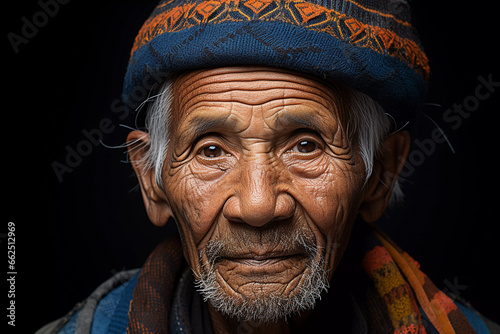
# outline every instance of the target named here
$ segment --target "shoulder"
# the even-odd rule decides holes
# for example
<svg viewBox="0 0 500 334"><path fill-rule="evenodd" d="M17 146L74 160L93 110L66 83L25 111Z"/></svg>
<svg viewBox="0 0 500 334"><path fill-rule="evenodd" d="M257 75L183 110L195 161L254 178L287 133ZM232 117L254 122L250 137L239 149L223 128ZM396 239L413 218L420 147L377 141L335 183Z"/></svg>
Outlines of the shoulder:
<svg viewBox="0 0 500 334"><path fill-rule="evenodd" d="M130 303L140 270L134 268L133 270L121 271L103 283L86 299L82 302L77 304L70 312L61 318L50 323L38 330L35 334L53 334L57 333L62 334L73 333L82 331L89 333L121 333L125 332L128 322L128 311Z"/></svg>
<svg viewBox="0 0 500 334"><path fill-rule="evenodd" d="M500 334L500 326L482 315L465 302L459 302L455 301L455 303L462 312L476 332L478 334Z"/></svg>

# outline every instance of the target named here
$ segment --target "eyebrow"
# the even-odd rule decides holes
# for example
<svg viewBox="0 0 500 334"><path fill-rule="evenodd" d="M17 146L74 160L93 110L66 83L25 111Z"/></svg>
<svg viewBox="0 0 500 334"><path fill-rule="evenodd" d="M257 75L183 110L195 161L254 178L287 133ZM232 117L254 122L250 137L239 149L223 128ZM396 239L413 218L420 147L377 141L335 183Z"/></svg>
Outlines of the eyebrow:
<svg viewBox="0 0 500 334"><path fill-rule="evenodd" d="M335 131L335 129L329 130L326 128L324 123L319 120L318 117L306 112L301 113L283 113L277 116L276 123L279 127L284 128L304 128L311 129L315 131L319 134L323 133L325 134L328 132Z"/></svg>
<svg viewBox="0 0 500 334"><path fill-rule="evenodd" d="M218 128L224 127L228 127L234 126L235 120L228 120L228 116L220 117L222 116L216 116L202 115L204 116L199 116L190 120L188 125L187 130L182 133L179 138L181 140L188 138L192 141L200 137L211 130Z"/></svg>
<svg viewBox="0 0 500 334"><path fill-rule="evenodd" d="M186 140L193 141L207 133L219 128L235 128L236 126L237 120L229 117L229 115L222 116L208 115L200 115L190 120L187 129L180 134L179 140ZM307 112L281 113L276 117L276 125L282 129L290 129L294 130L301 128L311 129L319 134L325 134L336 131L336 129L328 129L322 121L318 117Z"/></svg>

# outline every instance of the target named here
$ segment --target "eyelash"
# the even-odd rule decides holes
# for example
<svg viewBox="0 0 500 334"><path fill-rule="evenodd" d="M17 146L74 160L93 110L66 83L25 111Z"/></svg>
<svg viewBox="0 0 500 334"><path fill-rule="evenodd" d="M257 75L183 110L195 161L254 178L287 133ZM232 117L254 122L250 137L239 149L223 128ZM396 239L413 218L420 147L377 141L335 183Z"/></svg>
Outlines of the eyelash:
<svg viewBox="0 0 500 334"><path fill-rule="evenodd" d="M298 129L294 134L295 139L293 140L294 144L288 151L292 151L302 142L306 142L306 141L314 143L316 146L315 150L313 152L317 149L323 149L324 145L322 144L324 143L322 138L316 131L309 129ZM301 153L304 154L308 154L306 153Z"/></svg>
<svg viewBox="0 0 500 334"><path fill-rule="evenodd" d="M297 129L292 136L298 139L292 139L293 145L291 148L287 149L288 152L293 152L299 154L311 154L318 150L323 148L322 140L317 138L322 138L314 130L306 129ZM219 143L212 140L208 140L207 142L202 144L200 148L196 152L196 154L209 159L214 159L224 155L228 154L224 146ZM314 149L310 152L300 152L294 149L300 144L304 142L309 142L315 145ZM218 156L212 157L202 153L204 152L202 151L212 146L220 150L220 154ZM195 141L198 143L208 136L213 135L211 132L200 137Z"/></svg>
<svg viewBox="0 0 500 334"><path fill-rule="evenodd" d="M219 158L217 157L224 155L222 154L227 154L226 152L220 145L208 144L209 145L205 145L198 150L198 154L203 156L206 158ZM220 154L219 154L216 156L208 156L205 154L203 154L203 151L208 148L211 148L209 147L213 147L216 149L220 150Z"/></svg>
<svg viewBox="0 0 500 334"><path fill-rule="evenodd" d="M216 134L212 133L208 133L198 137L195 141L195 148L196 146L200 147L196 150L196 154L208 159L214 159L219 157L209 157L205 155L202 154L203 150L210 147L211 146L213 146L221 150L220 155L220 156L224 155L228 155L227 150L219 141L212 140L207 138L207 137L212 136L219 136Z"/></svg>
<svg viewBox="0 0 500 334"><path fill-rule="evenodd" d="M312 153L317 150L319 145L316 141L307 139L303 139L298 142L292 147L291 151L303 154L307 154ZM308 152L302 152L301 149L305 149L306 150L311 149L310 147L308 148L305 147L305 145L310 144L314 144L314 147ZM298 146L302 144L304 144L304 147L300 147Z"/></svg>

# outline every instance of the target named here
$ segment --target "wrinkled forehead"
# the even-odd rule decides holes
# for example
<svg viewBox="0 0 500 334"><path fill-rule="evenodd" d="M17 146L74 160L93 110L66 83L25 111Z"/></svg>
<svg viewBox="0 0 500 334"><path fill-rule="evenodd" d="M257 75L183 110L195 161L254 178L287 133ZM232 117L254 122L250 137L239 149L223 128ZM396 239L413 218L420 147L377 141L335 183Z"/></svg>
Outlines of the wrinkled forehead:
<svg viewBox="0 0 500 334"><path fill-rule="evenodd" d="M214 119L236 122L244 120L232 116L239 115L248 118L254 112L261 112L263 117L275 123L281 123L291 121L304 122L317 127L329 125L334 126L343 121L343 112L342 94L338 87L317 78L296 72L281 69L266 67L226 67L221 68L195 71L181 74L176 78L173 89L174 97L172 120L175 129L181 129L185 124L212 126L210 119Z"/></svg>

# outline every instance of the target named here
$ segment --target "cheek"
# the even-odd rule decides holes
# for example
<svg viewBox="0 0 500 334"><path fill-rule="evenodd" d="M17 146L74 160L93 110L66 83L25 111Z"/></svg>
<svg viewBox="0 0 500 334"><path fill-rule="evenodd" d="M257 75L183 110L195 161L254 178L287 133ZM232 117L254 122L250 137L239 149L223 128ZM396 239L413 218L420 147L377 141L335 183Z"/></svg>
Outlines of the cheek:
<svg viewBox="0 0 500 334"><path fill-rule="evenodd" d="M181 167L174 173L170 173L169 180L165 184L165 188L176 219L183 234L185 239L188 238L193 244L197 245L205 238L211 229L214 221L220 212L225 199L221 184L221 179L212 175L205 175L193 170L196 166L193 164L186 164Z"/></svg>
<svg viewBox="0 0 500 334"><path fill-rule="evenodd" d="M332 268L336 259L342 252L336 252L346 247L351 225L357 215L361 199L364 177L364 173L359 171L359 166L353 165L334 159L327 159L323 162L322 172L314 178L295 177L294 183L295 197L304 211L304 215L311 229L316 235L318 246L325 248L324 252L328 265Z"/></svg>
<svg viewBox="0 0 500 334"><path fill-rule="evenodd" d="M351 165L337 159L329 158L325 157L318 163L312 166L302 166L305 171L303 174L295 168L294 181L296 196L301 205L317 225L318 228L326 235L333 226L345 220L359 204L361 196L363 183L363 173L358 172L359 166ZM304 177L305 172L309 176L315 173L314 177Z"/></svg>

